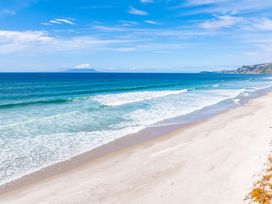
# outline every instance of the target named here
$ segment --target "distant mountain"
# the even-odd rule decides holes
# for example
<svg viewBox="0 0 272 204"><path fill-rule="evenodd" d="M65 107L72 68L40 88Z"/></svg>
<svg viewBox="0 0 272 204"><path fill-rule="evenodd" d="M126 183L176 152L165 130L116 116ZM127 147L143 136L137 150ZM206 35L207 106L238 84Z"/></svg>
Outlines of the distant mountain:
<svg viewBox="0 0 272 204"><path fill-rule="evenodd" d="M234 74L272 74L272 63L267 63L263 64L259 64L250 66L242 66L242 67L235 70L226 70L218 71L217 73Z"/></svg>
<svg viewBox="0 0 272 204"><path fill-rule="evenodd" d="M67 69L63 72L76 73L96 73L99 71L94 70L96 69L86 68L70 68L72 69Z"/></svg>

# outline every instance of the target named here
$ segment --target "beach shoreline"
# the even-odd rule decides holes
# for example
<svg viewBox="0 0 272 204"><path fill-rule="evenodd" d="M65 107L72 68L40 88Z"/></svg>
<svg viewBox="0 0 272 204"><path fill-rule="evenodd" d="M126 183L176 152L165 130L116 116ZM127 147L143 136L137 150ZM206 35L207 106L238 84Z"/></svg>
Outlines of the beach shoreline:
<svg viewBox="0 0 272 204"><path fill-rule="evenodd" d="M228 111L239 107L245 105L252 100L270 93L272 92L272 88L268 87L260 90L256 90L255 93L244 97L240 96L239 99L228 100L227 99L228 103L221 102L195 111L189 114L168 119L161 121L143 129L135 133L126 135L118 138L110 142L84 152L77 154L70 158L63 160L58 161L20 176L14 179L4 183L0 185L0 194L6 191L14 186L20 186L31 183L36 182L37 178L41 177L44 178L69 170L72 166L82 165L83 163L98 159L104 156L126 148L146 142L157 138L164 137L168 137L176 132L176 131L191 127L196 124L211 118ZM240 101L237 103L232 101L238 100Z"/></svg>
<svg viewBox="0 0 272 204"><path fill-rule="evenodd" d="M267 107L268 102L272 97L272 93L253 99L246 104L237 108L231 109L207 119L190 124L187 124L182 127L175 130L171 129L164 132L149 134L147 132L140 137L135 135L131 135L120 138L110 143L66 161L56 164L26 176L18 180L2 186L0 189L0 200L17 203L24 201L34 204L35 200L31 192L35 194L35 189L41 188L44 190L38 193L38 197L43 198L51 191L50 187L62 186L58 181L62 179L67 180L71 175L79 177L81 173L88 170L93 171L100 168L101 174L109 175L110 174L115 175L119 171L107 169L102 167L109 163L116 162L125 168L127 159L123 161L119 158L127 157L136 159L143 158L144 151L151 153L150 161L154 157L162 158L162 162L157 164L158 166L157 171L166 164L171 166L177 163L179 167L172 167L164 173L170 175L182 172L181 167L181 163L187 163L191 161L183 157L179 162L179 158L175 157L173 163L165 161L164 154L171 152L175 155L175 150L179 150L187 146L193 145L200 138L205 137L208 143L214 143L208 136L203 136L204 133L208 135L214 135L216 130L221 131L224 139L230 139L225 135L229 133L224 129L226 124L230 124L239 129L233 118L237 120L245 120L245 117L250 117L247 122L255 120L252 114L264 111L263 116L259 113L259 118L269 118L269 107ZM253 171L245 174L259 173L255 169L261 170L262 164L265 160L265 156L269 150L269 137L265 134L264 138L259 140L264 146L261 151L258 147L255 151L259 151L258 156L260 160ZM55 203L61 203L69 201L84 203L88 201L88 196L83 199L81 196L71 195L65 198L61 191L55 195L49 196L50 201L59 200ZM118 203L115 197L112 201L110 196L104 201L100 203ZM99 182L97 183L87 182L85 187L92 187L99 186ZM88 173L88 179L96 179L95 174ZM122 173L127 174L135 171L129 168ZM155 186L152 181L145 186L147 188ZM127 179L126 175L118 177L120 179ZM251 181L253 185L254 178L249 181L245 181L248 185ZM82 190L80 184L75 192ZM157 146L162 146L162 149L153 149ZM145 199L149 199L145 194L141 194ZM159 198L156 203L164 203ZM255 134L257 130L254 129L250 134ZM218 148L216 143L211 149ZM269 126L267 130L259 130L262 132L269 131ZM270 121L261 120L266 124ZM118 198L123 201L124 196ZM184 198L184 201L191 202L189 200ZM249 139L242 136L243 140ZM173 203L177 203L177 200L173 200ZM135 184L127 184L128 186L135 185ZM141 192L148 189L143 188ZM203 151L203 155L208 154ZM81 177L77 180L85 179ZM48 189L44 185L49 185ZM241 135L238 131L237 136ZM219 146L222 145L218 140ZM142 174L148 173L143 171ZM186 152L184 154L191 155ZM134 166L138 164L134 162ZM249 189L249 186L244 187ZM264 124L258 124L261 126Z"/></svg>
<svg viewBox="0 0 272 204"><path fill-rule="evenodd" d="M145 143L155 141L166 140L170 137L174 137L177 132L181 132L186 129L194 126L219 114L229 111L231 109L224 109L217 113L212 114L204 117L203 118L199 118L194 121L189 121L185 123L176 123L168 125L162 125L153 127L149 127L142 130L136 133L127 135L116 139L113 141L77 155L67 160L61 161L45 167L38 170L22 176L17 179L11 181L0 186L0 195L18 188L25 187L26 185L30 185L37 182L42 179L44 179L61 174L77 167L83 165L87 162L91 162L95 163L105 159L126 150L127 149L143 145Z"/></svg>

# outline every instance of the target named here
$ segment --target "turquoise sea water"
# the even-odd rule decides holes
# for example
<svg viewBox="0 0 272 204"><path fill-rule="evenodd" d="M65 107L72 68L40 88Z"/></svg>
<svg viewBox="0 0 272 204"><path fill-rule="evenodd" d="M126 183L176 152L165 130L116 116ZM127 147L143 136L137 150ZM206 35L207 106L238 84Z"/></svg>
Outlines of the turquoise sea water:
<svg viewBox="0 0 272 204"><path fill-rule="evenodd" d="M210 74L123 74L97 73L93 74L47 73L1 73L0 78L0 184L4 183L54 163L62 161L131 133L137 132L147 127L156 125L160 122L168 119L187 115L204 108L226 101L230 103L238 104L241 97L249 97L257 91L272 86L271 75L232 75Z"/></svg>

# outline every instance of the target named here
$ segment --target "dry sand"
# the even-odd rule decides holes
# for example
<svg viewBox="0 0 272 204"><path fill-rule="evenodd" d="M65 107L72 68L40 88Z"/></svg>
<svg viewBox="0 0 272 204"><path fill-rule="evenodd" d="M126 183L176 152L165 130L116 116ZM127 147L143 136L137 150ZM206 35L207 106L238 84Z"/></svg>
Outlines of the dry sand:
<svg viewBox="0 0 272 204"><path fill-rule="evenodd" d="M81 204L86 203L91 204L117 203L174 204L235 204L246 203L245 197L252 187L256 175L261 172L270 149L270 142L272 134L272 93L258 98L241 107L229 111L198 123L184 127L162 137L138 144L107 155L95 161L91 160L74 165L64 171L45 176L47 171L36 176L34 181L19 185L20 181L7 190L0 191L0 203L36 204L41 203L76 203ZM54 171L58 171L57 166Z"/></svg>

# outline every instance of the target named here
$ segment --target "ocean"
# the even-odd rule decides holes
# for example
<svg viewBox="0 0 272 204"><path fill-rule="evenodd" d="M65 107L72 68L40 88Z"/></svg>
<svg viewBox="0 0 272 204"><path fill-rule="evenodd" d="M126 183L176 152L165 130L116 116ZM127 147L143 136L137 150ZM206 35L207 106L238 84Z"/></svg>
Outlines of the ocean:
<svg viewBox="0 0 272 204"><path fill-rule="evenodd" d="M180 118L174 122L183 122L183 118L200 110L211 111L218 104L223 107L231 104L238 107L241 99L249 98L260 91L272 87L272 79L270 75L237 75L215 74L168 74L126 73L0 73L0 184L3 184L40 169L58 162L66 160L119 138L139 131L149 127L165 125L170 118Z"/></svg>

